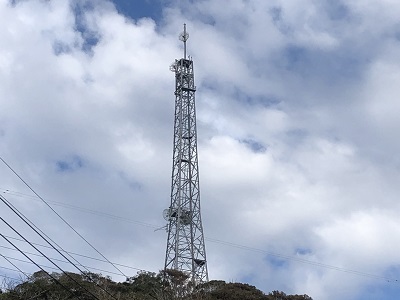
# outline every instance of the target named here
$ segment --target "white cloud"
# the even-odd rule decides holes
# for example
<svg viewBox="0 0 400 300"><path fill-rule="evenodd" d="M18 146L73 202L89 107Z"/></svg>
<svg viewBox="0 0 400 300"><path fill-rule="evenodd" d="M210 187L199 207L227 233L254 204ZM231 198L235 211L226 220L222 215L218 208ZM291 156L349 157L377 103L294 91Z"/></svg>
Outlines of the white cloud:
<svg viewBox="0 0 400 300"><path fill-rule="evenodd" d="M174 77L168 70L169 64L182 55L177 35L186 21L190 36L187 52L194 57L197 94L200 175L204 229L206 236L343 268L383 276L398 276L395 272L387 275L399 259L396 239L400 228L396 217L400 158L396 133L398 50L396 13L400 6L393 2L361 1L334 5L327 1L299 3L288 1L237 1L228 9L216 1L196 1L190 4L174 4L164 10L164 19L157 22L150 19L131 20L119 14L109 2L94 0L79 21L88 29L85 33L77 31L73 8L67 1L20 1L13 7L6 1L0 2L0 18L6 26L0 27L0 153L44 198L151 224L163 226L161 212L168 205L172 153L173 100ZM356 299L369 287L385 288L379 280L274 257L260 251L240 249L209 240L207 244L210 276L227 280L247 280L266 291L282 289L289 293L308 293L316 299ZM162 268L166 236L161 231L153 232L154 228L60 207L56 207L68 220L113 260L150 270ZM69 236L61 241L66 248L95 256L38 202L25 197L10 196L11 200L53 235ZM0 168L2 188L28 193L27 189L4 166Z"/></svg>

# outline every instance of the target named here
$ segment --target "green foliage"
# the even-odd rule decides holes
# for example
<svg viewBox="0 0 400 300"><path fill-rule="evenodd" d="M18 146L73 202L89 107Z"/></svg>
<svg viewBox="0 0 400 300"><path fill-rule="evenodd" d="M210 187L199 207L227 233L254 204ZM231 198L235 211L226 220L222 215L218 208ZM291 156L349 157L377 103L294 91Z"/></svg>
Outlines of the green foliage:
<svg viewBox="0 0 400 300"><path fill-rule="evenodd" d="M306 295L287 295L283 292L278 291L274 291L268 294L268 299L281 300L312 300L312 298L310 296Z"/></svg>
<svg viewBox="0 0 400 300"><path fill-rule="evenodd" d="M161 276L151 272L140 272L135 276L127 279L127 281L122 284L116 284L122 286L124 291L125 291L124 295L128 295L132 298L129 299L153 300L154 299L162 299L161 295L163 290L162 280Z"/></svg>
<svg viewBox="0 0 400 300"><path fill-rule="evenodd" d="M26 281L18 283L13 282L3 283L3 290L0 294L0 300L34 299L40 300L93 299L144 300L313 300L308 295L287 295L283 292L273 291L267 295L252 285L241 283L226 283L225 281L215 280L202 284L196 285L188 275L176 270L165 270L158 273L146 272L141 272L123 282L114 282L108 277L88 272L82 274L68 273L64 274L54 273L50 276L42 271L36 272Z"/></svg>
<svg viewBox="0 0 400 300"><path fill-rule="evenodd" d="M251 300L263 300L268 299L264 293L257 289L253 286L247 284L239 283L231 283L219 282L213 286L212 290L208 291L210 299L227 300L240 300L244 299Z"/></svg>

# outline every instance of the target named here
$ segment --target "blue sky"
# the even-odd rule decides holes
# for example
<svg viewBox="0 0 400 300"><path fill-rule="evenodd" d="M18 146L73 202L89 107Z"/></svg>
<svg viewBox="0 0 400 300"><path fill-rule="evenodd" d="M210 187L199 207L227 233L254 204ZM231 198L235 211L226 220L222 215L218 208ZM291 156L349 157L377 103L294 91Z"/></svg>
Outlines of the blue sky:
<svg viewBox="0 0 400 300"><path fill-rule="evenodd" d="M163 3L168 3L164 0L141 0L137 1L121 0L117 0L113 1L118 11L119 12L133 19L137 19L145 17L146 18L150 18L158 22L162 19L162 8Z"/></svg>
<svg viewBox="0 0 400 300"><path fill-rule="evenodd" d="M400 230L399 213L400 145L397 137L400 83L399 24L400 5L389 1L271 1L233 1L227 6L217 1L84 1L14 1L0 0L0 106L0 155L66 219L111 260L125 265L124 272L134 275L138 269L156 271L163 267L166 238L162 213L169 204L174 104L174 77L168 66L182 55L182 44L177 38L185 22L189 32L188 53L194 58L202 214L211 279L246 281L265 291L282 290L287 293L309 294L315 299L394 299L399 292ZM97 256L36 198L29 189L3 164L0 168L0 192L68 250L91 257ZM35 241L40 242L3 206L3 217ZM87 259L83 263L110 272L115 272L106 264ZM31 265L21 263L20 267L29 272L35 271ZM15 251L3 250L7 255L16 257ZM115 280L123 280L120 275L111 274ZM7 267L7 261L1 261L0 266ZM12 235L8 229L1 227L2 231Z"/></svg>

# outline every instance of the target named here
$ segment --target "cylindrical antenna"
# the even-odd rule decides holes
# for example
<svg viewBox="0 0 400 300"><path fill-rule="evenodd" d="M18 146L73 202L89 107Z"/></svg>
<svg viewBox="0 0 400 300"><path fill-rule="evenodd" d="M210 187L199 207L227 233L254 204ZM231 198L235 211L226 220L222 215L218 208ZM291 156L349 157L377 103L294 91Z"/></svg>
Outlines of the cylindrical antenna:
<svg viewBox="0 0 400 300"><path fill-rule="evenodd" d="M179 38L182 42L183 40L184 46L184 59L186 59L186 42L189 37L189 35L186 31L186 24L184 24L184 31L180 34Z"/></svg>

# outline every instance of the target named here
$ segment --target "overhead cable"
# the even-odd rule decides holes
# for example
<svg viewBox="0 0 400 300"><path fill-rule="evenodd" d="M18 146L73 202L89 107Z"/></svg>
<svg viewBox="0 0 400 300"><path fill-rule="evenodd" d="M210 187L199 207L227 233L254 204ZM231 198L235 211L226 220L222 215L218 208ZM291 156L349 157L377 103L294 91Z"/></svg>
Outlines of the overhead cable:
<svg viewBox="0 0 400 300"><path fill-rule="evenodd" d="M81 265L80 266L91 269L87 271L90 273L94 273L90 271L91 270L92 270L107 273L112 275L123 276L118 273L105 270L93 267ZM50 257L49 257L51 260L63 263L68 263L68 261L56 258ZM23 252L26 253L26 254L39 257L43 257L43 256L39 254L26 251ZM0 245L0 248L6 249L8 250L17 251L16 249L9 247ZM2 256L11 259L15 259L15 258L4 256L0 254L0 256ZM82 275L85 275L83 272Z"/></svg>
<svg viewBox="0 0 400 300"><path fill-rule="evenodd" d="M61 272L73 281L84 290L96 298L97 298L93 293L88 290L65 271L59 266L50 258L41 251L36 247L29 241L24 237L15 229L7 222L2 218L0 216L0 220L2 221L10 228L16 233L26 242L33 248L38 252L51 263L58 268ZM108 294L108 295L117 300L117 298L108 291L106 290L97 283L93 281L90 277L86 277L98 287ZM67 259L69 263L73 265L76 268L83 274L81 275L85 275L76 265L71 262L68 258L55 248L53 247L56 251L66 259Z"/></svg>
<svg viewBox="0 0 400 300"><path fill-rule="evenodd" d="M271 256L279 257L286 260L293 261L318 267L324 268L355 275L360 276L373 278L383 280L394 283L399 281L397 280L399 279L382 276L361 271L344 268L339 267L323 263L283 254L273 252L244 245L221 240L219 239L205 237L205 240L215 243L248 251L263 253L267 254ZM157 229L160 228L159 226L135 220L125 218L114 215L70 205L59 202L54 202L53 200L54 205L64 206L64 207L75 210L79 210L83 212L99 215L123 221L137 224L143 226ZM2 189L6 192L10 192L15 193L16 196L27 197L31 196L21 193ZM134 269L138 269L129 266L113 263L116 265ZM91 259L96 259L91 257L87 257ZM81 255L75 253L73 255Z"/></svg>
<svg viewBox="0 0 400 300"><path fill-rule="evenodd" d="M13 206L5 197L0 195L0 200L11 210L25 223L37 234L45 241L58 253L72 265L81 273L84 274L82 270L74 263L69 259L58 249L43 236L40 232L42 232L44 234L43 232ZM89 278L93 283L112 297L115 298L115 296L110 293L110 292L106 290L97 283L90 278ZM27 240L21 235L1 218L0 219L1 219L21 237L25 240ZM27 241L32 247L40 253L43 254L31 243ZM86 267L84 268L89 272L90 272ZM78 262L82 267L83 265ZM60 249L61 247L57 245ZM45 256L45 258L47 258L48 259L49 258ZM47 234L46 237L48 237ZM39 233L38 230L40 231Z"/></svg>
<svg viewBox="0 0 400 300"><path fill-rule="evenodd" d="M23 274L28 278L29 278L29 275L23 271L16 265L11 261L10 260L9 258L0 253L1 258L2 257L10 264L15 268L17 269L17 271Z"/></svg>
<svg viewBox="0 0 400 300"><path fill-rule="evenodd" d="M107 262L107 261L96 258L90 256L79 254L77 253L64 250L60 250L60 251L81 257L97 261L102 262ZM116 263L114 261L114 264L119 266L135 270L140 271L151 272L153 271L146 270L142 268L138 268L122 264ZM32 242L32 244L36 245L37 246L49 249L53 249L52 248L46 245L41 244ZM23 240L15 237L11 237L6 235L6 237L23 242L25 241ZM123 275L118 274L121 276Z"/></svg>
<svg viewBox="0 0 400 300"><path fill-rule="evenodd" d="M69 223L58 213L31 187L14 169L0 156L0 160L21 180L45 205L54 213L72 230L83 240L104 259L110 264L124 276L127 277L124 273L107 258L95 247L86 239Z"/></svg>
<svg viewBox="0 0 400 300"><path fill-rule="evenodd" d="M73 296L77 296L71 290L64 285L56 278L49 273L33 260L20 249L1 233L0 232L0 236L4 239L16 249L24 256L41 270L44 272L52 279L58 284L66 290ZM80 299L82 298L78 296L79 300ZM98 300L99 300L96 296L95 298Z"/></svg>

